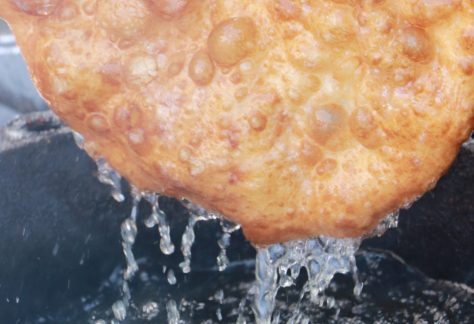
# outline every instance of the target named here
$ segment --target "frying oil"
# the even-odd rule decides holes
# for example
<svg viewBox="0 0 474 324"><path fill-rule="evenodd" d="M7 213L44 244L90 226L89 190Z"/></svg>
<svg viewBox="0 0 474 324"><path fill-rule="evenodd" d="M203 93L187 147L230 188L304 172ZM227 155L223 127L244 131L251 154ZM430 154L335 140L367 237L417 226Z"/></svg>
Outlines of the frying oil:
<svg viewBox="0 0 474 324"><path fill-rule="evenodd" d="M364 285L357 279L357 267L355 261L355 255L361 243L362 238L340 239L325 237L319 237L311 239L294 241L257 248L255 282L247 297L242 300L239 306L237 323L248 323L244 315L247 302L250 299L255 322L259 324L275 324L281 322L276 303L276 297L280 289L294 286L303 269L306 273L307 280L300 292L299 301L294 314L287 323L305 323L309 321L298 306L307 295L315 305L330 307L335 305L334 300L323 295L336 273L353 273L355 282L354 293L359 296ZM137 235L137 216L139 203L143 199L151 205L151 213L144 222L148 228L157 227L160 238L160 251L167 256L175 252L175 247L171 240L171 230L165 214L160 208L158 194L141 192L132 187L131 194L133 202L130 216L122 222L121 229L123 251L127 265L123 275L122 299L113 304L112 309L116 321L123 321L126 317L131 297L128 283L138 270L138 265L134 257L132 248ZM186 274L191 272L192 247L195 240L194 228L197 223L203 221L218 220L223 234L217 242L220 251L216 263L219 271L224 271L229 264L227 249L231 243L231 235L241 227L227 221L221 215L207 211L201 207L183 199L182 204L188 209L190 216L181 240L181 252L184 260L180 264L181 271ZM98 168L98 179L111 187L111 195L119 202L124 200L120 176L101 158L96 161ZM169 323L180 323L180 314L176 302L170 298L166 305ZM397 214L392 214L383 221L373 234L381 235L386 229L397 225ZM177 281L174 271L170 269L165 274L170 285L175 285ZM75 135L76 141L81 148L83 144L81 136ZM223 317L219 307L218 319ZM149 308L155 310L151 305Z"/></svg>

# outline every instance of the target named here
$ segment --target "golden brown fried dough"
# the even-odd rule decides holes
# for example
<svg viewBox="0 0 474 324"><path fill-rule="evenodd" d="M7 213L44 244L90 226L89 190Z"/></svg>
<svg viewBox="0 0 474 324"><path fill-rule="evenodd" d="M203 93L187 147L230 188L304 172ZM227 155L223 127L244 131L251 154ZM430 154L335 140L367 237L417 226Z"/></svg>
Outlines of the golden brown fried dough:
<svg viewBox="0 0 474 324"><path fill-rule="evenodd" d="M468 0L234 0L130 0L126 1L0 0L1 14L10 22L37 86L52 107L71 127L84 135L90 149L106 158L114 168L141 189L189 199L240 223L249 239L258 244L322 235L338 237L358 236L371 230L383 216L412 201L431 188L445 171L474 127L474 0Z"/></svg>

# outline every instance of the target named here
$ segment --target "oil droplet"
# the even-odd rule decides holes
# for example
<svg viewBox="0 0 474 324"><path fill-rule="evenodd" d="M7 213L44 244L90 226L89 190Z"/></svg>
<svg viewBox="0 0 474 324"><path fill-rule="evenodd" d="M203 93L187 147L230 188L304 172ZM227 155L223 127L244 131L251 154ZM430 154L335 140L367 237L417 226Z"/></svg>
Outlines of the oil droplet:
<svg viewBox="0 0 474 324"><path fill-rule="evenodd" d="M137 235L136 219L138 211L138 205L141 199L141 195L137 193L134 197L132 209L130 217L124 220L121 225L121 231L123 252L126 259L127 267L124 273L124 277L125 281L132 279L135 274L138 270L138 265L136 262L132 249L134 243Z"/></svg>
<svg viewBox="0 0 474 324"><path fill-rule="evenodd" d="M167 315L167 319L169 324L179 324L180 322L180 316L176 302L174 300L170 300L166 303Z"/></svg>
<svg viewBox="0 0 474 324"><path fill-rule="evenodd" d="M197 221L195 215L190 215L187 226L182 236L181 245L181 249L184 261L180 263L180 267L185 274L191 272L191 260L192 252L191 250L195 240L195 236L194 227Z"/></svg>
<svg viewBox="0 0 474 324"><path fill-rule="evenodd" d="M174 253L175 247L171 240L170 229L165 213L160 209L158 195L156 194L148 194L150 195L145 195L145 199L151 204L152 208L152 213L150 217L146 222L148 227L152 227L158 224L158 231L160 235L160 249L164 255L170 255Z"/></svg>
<svg viewBox="0 0 474 324"><path fill-rule="evenodd" d="M170 285L175 285L177 282L177 280L174 272L173 269L169 269L167 275L167 280Z"/></svg>
<svg viewBox="0 0 474 324"><path fill-rule="evenodd" d="M159 311L159 307L157 303L153 301L150 301L148 302L142 306L142 314L145 319L149 321L156 317L158 315Z"/></svg>
<svg viewBox="0 0 474 324"><path fill-rule="evenodd" d="M277 293L280 288L294 285L293 278L299 276L299 269L305 268L308 275L308 280L301 291L300 301L308 291L313 302L318 303L321 294L327 287L336 273L346 273L355 268L352 262L356 259L352 259L360 244L360 239L336 239L321 237L313 239L293 241L282 244L271 245L265 248L257 248L255 292L254 296L253 309L257 323L274 323L279 314L274 314ZM290 271L292 277L286 275Z"/></svg>
<svg viewBox="0 0 474 324"><path fill-rule="evenodd" d="M223 318L222 313L221 305L223 304L224 300L224 291L221 289L217 291L214 296L214 300L218 302L219 304L219 306L217 310L216 311L216 316L218 320L218 321L222 321Z"/></svg>
<svg viewBox="0 0 474 324"><path fill-rule="evenodd" d="M220 271L224 271L227 267L229 263L229 260L227 256L226 249L229 247L230 243L230 234L228 233L223 233L222 237L218 240L218 245L220 249L219 256L218 254L217 260L218 270Z"/></svg>
<svg viewBox="0 0 474 324"><path fill-rule="evenodd" d="M121 181L121 176L103 159L97 159L96 161L98 174L97 176L99 181L104 184L111 186L111 194L114 199L118 202L122 202L126 199L122 192Z"/></svg>
<svg viewBox="0 0 474 324"><path fill-rule="evenodd" d="M112 309L114 316L118 321L122 321L126 319L127 313L127 311L126 306L122 300L118 300L120 301L117 301L113 304Z"/></svg>

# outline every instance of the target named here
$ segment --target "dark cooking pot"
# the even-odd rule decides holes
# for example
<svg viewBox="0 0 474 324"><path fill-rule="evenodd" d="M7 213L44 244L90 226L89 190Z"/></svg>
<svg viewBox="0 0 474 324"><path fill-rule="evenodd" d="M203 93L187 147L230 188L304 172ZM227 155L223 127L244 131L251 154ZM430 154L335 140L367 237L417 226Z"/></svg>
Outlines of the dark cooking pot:
<svg viewBox="0 0 474 324"><path fill-rule="evenodd" d="M131 202L129 195L124 203L118 203L110 197L110 188L98 182L95 177L96 169L94 162L75 145L71 133L50 113L36 113L16 119L0 132L0 323L84 323L111 318L110 306L120 295L120 272L124 264L121 248L120 222L130 214ZM336 309L325 306L319 309L308 302L301 306L314 322L353 322L370 323L383 319L387 322L421 321L447 323L472 323L474 319L474 243L474 143L464 145L455 164L434 190L428 193L408 210L401 213L399 227L388 231L383 237L365 240L358 257L360 276L367 283L360 300L351 294L352 282L349 276L338 276L326 294L335 299ZM158 324L166 321L165 302L174 298L183 310L183 318L192 323L218 323L217 309L223 315L222 322L236 321L239 302L246 293L253 278L254 250L245 240L240 232L233 235L229 255L231 266L221 274L216 270L215 261L218 250L216 242L222 232L216 223L198 224L196 245L193 249L192 274L184 276L179 273L178 263L183 260L179 252L166 257L159 251L157 230L144 227L142 220L150 213L150 207L144 203L140 204L139 233L134 250L142 269L131 285L133 298L128 323L141 323L144 319L140 306L153 299L160 307L159 315L152 320ZM161 205L171 221L173 242L178 245L187 220L187 212L177 200L162 198ZM297 298L297 289L289 289L279 295L283 319L291 313L290 302ZM170 285L163 273L163 265L176 271L178 285ZM227 300L220 305L213 296L223 287ZM192 303L179 302L184 298Z"/></svg>

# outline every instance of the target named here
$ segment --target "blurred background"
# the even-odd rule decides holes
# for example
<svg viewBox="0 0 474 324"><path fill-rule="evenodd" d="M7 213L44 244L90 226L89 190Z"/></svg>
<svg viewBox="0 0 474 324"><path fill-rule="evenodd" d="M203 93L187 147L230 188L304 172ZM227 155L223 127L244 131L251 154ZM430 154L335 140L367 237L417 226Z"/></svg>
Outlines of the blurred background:
<svg viewBox="0 0 474 324"><path fill-rule="evenodd" d="M5 125L10 120L17 115L35 111L46 110L48 107L39 94L32 83L24 62L15 43L14 38L5 22L0 19L0 127Z"/></svg>

